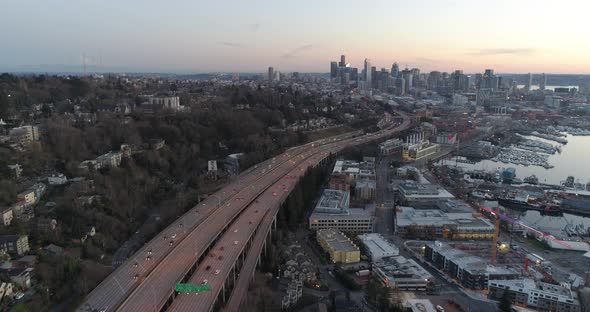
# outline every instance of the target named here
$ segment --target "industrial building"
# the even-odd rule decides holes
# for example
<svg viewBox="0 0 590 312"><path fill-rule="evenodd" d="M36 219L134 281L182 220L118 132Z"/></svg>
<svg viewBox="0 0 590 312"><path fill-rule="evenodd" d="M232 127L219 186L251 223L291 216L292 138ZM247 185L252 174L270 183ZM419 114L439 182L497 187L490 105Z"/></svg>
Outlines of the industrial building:
<svg viewBox="0 0 590 312"><path fill-rule="evenodd" d="M432 275L412 259L407 259L402 256L390 257L382 258L381 261L373 264L373 274L384 283L387 287L397 288L401 290L405 290L424 291L431 288L434 284L434 279Z"/></svg>
<svg viewBox="0 0 590 312"><path fill-rule="evenodd" d="M544 311L571 312L577 312L581 311L580 303L578 299L575 291L559 285L550 284L542 282L537 282L531 279L515 279L513 280L489 280L488 285L488 297L497 300L501 299L505 291L509 292L512 303L518 305L530 307Z"/></svg>
<svg viewBox="0 0 590 312"><path fill-rule="evenodd" d="M378 262L382 260L382 258L395 256L399 256L399 248L385 240L380 234L376 233L368 233L357 236L361 242L364 248L364 250L373 262Z"/></svg>
<svg viewBox="0 0 590 312"><path fill-rule="evenodd" d="M518 272L509 268L493 265L484 259L480 257L470 255L464 251L452 248L449 244L438 241L425 244L424 254L424 258L439 269L446 272L451 277L458 280L464 287L472 289L487 289L489 280L502 280L515 279L521 277Z"/></svg>
<svg viewBox="0 0 590 312"><path fill-rule="evenodd" d="M386 141L380 144L379 145L379 150L381 155L386 156L392 155L394 154L401 153L401 152L403 148L403 141L400 139L396 138L394 139L386 140Z"/></svg>
<svg viewBox="0 0 590 312"><path fill-rule="evenodd" d="M433 240L438 238L442 238L460 240L489 240L493 239L495 227L490 221L476 214L472 213L459 212L455 213L447 213L440 210L418 210L411 207L398 207L395 222L395 232L404 238Z"/></svg>
<svg viewBox="0 0 590 312"><path fill-rule="evenodd" d="M360 261L360 250L353 242L340 231L332 229L322 229L317 231L317 240L320 245L329 255L331 260L335 263L354 263Z"/></svg>
<svg viewBox="0 0 590 312"><path fill-rule="evenodd" d="M436 153L440 150L440 145L431 143L425 139L425 135L423 131L419 133L416 133L407 137L406 142L403 146L402 159L406 162L410 162L415 161L428 156L432 155Z"/></svg>
<svg viewBox="0 0 590 312"><path fill-rule="evenodd" d="M373 232L373 214L370 210L359 208L349 208L349 192L345 191L326 189L315 208L309 219L309 227L311 230L328 229L334 229L346 232L361 233L366 233Z"/></svg>

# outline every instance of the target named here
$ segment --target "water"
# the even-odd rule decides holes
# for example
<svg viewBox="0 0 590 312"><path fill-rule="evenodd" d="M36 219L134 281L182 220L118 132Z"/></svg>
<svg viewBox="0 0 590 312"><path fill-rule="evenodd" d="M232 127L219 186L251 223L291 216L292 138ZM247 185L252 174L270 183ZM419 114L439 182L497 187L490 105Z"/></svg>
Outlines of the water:
<svg viewBox="0 0 590 312"><path fill-rule="evenodd" d="M527 138L545 142L555 145L560 145L562 149L562 153L557 153L553 155L549 155L548 163L555 168L547 169L537 166L527 166L498 162L494 162L490 160L483 160L475 164L457 163L457 166L468 169L474 169L491 171L504 168L512 167L516 169L516 178L523 179L534 174L538 177L540 183L554 184L558 185L569 176L574 176L577 182L585 184L590 180L590 164L587 156L590 151L590 136L575 136L567 135L568 144L562 145L556 142L533 137L525 137ZM454 161L448 161L445 163L455 165Z"/></svg>
<svg viewBox="0 0 590 312"><path fill-rule="evenodd" d="M540 183L558 184L569 176L574 176L576 180L584 184L590 180L590 165L587 161L587 156L590 151L590 136L577 136L567 135L568 144L562 145L553 141L527 136L526 138L561 146L562 150L561 154L557 153L549 156L548 163L555 168L547 169L536 166L526 166L484 160L474 164L457 163L458 166L470 169L475 169L494 170L500 168L512 167L516 168L516 176L521 179L534 174L538 177ZM563 238L565 236L563 229L570 223L572 226L581 225L585 228L590 228L590 217L586 217L564 213L562 216L553 216L543 215L537 211L518 211L510 209L506 209L508 214L519 219L528 225L548 234ZM446 164L456 164L450 161Z"/></svg>
<svg viewBox="0 0 590 312"><path fill-rule="evenodd" d="M582 216L574 215L565 213L560 216L555 216L543 215L537 211L517 211L507 208L507 214L520 220L525 224L545 233L553 235L558 238L567 238L564 230L568 224L574 227L580 225L586 229L590 228L590 218Z"/></svg>
<svg viewBox="0 0 590 312"><path fill-rule="evenodd" d="M571 89L574 88L579 89L579 86L561 86L551 85L547 85L545 89L548 90L554 91L555 88L567 88ZM537 90L539 89L539 85L531 85L531 90ZM525 87L525 85L517 85L517 88L524 89Z"/></svg>

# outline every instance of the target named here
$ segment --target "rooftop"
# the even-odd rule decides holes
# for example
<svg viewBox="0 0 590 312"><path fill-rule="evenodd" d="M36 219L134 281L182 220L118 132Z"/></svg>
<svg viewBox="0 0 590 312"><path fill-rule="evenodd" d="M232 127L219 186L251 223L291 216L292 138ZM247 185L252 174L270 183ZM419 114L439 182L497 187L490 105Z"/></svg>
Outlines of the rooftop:
<svg viewBox="0 0 590 312"><path fill-rule="evenodd" d="M429 280L433 278L432 275L421 266L412 259L407 259L402 256L395 256L383 258L381 262L376 263L375 266L379 268L386 275L394 279L399 278L403 278L422 279Z"/></svg>
<svg viewBox="0 0 590 312"><path fill-rule="evenodd" d="M493 231L494 225L485 218L475 217L473 213L459 212L455 212L447 213L440 210L431 210L427 209L423 210L417 210L412 207L399 207L397 212L396 225L401 227L413 225L430 226L456 226L457 229L470 229L489 230Z"/></svg>
<svg viewBox="0 0 590 312"><path fill-rule="evenodd" d="M349 199L350 197L349 192L340 190L326 189L323 193L315 208L314 213L326 213L347 214L349 209Z"/></svg>
<svg viewBox="0 0 590 312"><path fill-rule="evenodd" d="M358 236L358 237L366 248L367 248L373 257L378 256L380 257L384 255L389 256L395 255L399 255L399 248L385 240L380 234L376 233L369 233L363 234Z"/></svg>
<svg viewBox="0 0 590 312"><path fill-rule="evenodd" d="M535 292L541 294L551 295L553 299L562 302L566 302L571 304L575 303L578 304L577 295L572 291L562 286L531 280L533 279L524 278L526 279L514 280L490 280L488 284L494 284L499 286L508 287L513 291L526 292L526 293Z"/></svg>
<svg viewBox="0 0 590 312"><path fill-rule="evenodd" d="M398 188L400 192L405 198L410 199L418 199L441 198L451 198L455 197L446 190L438 185L422 183L418 183L414 181L408 180L399 184Z"/></svg>
<svg viewBox="0 0 590 312"><path fill-rule="evenodd" d="M317 236L324 240L333 250L340 251L359 251L359 248L347 237L341 232L333 229L322 229L317 231Z"/></svg>
<svg viewBox="0 0 590 312"><path fill-rule="evenodd" d="M487 260L477 256L473 256L461 250L453 248L444 242L436 241L430 244L435 252L436 251L442 255L447 259L451 261L464 270L469 272L472 274L493 274L497 275L502 274L513 274L519 273L506 267L497 266L490 264Z"/></svg>

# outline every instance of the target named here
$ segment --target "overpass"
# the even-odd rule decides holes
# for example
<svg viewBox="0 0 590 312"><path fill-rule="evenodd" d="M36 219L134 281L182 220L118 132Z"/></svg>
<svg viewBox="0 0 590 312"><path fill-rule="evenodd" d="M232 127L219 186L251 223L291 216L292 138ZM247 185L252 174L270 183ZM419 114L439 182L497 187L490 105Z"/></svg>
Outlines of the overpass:
<svg viewBox="0 0 590 312"><path fill-rule="evenodd" d="M400 126L388 128L372 134L362 135L356 132L317 141L293 148L274 158L265 161L251 168L242 174L233 182L194 207L161 232L112 273L87 296L77 311L160 311L168 309L172 311L205 310L222 307L228 300L232 300L248 286L243 276L252 276L252 258L255 254L254 267L279 208L297 181L309 167L315 166L329 155L350 146L361 144L384 137L408 128L410 120L403 114L404 120ZM174 285L180 282L201 283L205 282L212 286L212 291L197 295L175 294Z"/></svg>

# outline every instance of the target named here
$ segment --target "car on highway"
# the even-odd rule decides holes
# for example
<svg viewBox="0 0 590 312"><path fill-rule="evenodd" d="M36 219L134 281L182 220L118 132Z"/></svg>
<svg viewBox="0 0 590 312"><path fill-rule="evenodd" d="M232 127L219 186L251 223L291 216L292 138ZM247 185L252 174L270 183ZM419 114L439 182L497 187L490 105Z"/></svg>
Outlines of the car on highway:
<svg viewBox="0 0 590 312"><path fill-rule="evenodd" d="M216 270L215 271L215 275L218 275L220 272L220 270L218 269Z"/></svg>
<svg viewBox="0 0 590 312"><path fill-rule="evenodd" d="M174 239L175 239L177 235L176 234L176 233L172 235L171 238Z"/></svg>
<svg viewBox="0 0 590 312"><path fill-rule="evenodd" d="M209 264L208 266L206 266L205 270L208 271L212 268L211 267Z"/></svg>

